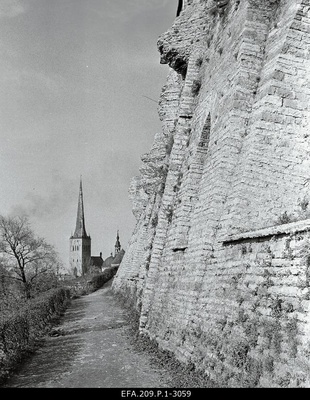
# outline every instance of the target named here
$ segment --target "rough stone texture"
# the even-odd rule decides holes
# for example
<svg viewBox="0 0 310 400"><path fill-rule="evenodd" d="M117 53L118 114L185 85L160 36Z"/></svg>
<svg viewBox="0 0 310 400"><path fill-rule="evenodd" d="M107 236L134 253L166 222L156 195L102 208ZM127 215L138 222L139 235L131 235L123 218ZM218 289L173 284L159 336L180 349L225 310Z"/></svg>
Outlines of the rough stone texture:
<svg viewBox="0 0 310 400"><path fill-rule="evenodd" d="M206 371L220 386L281 387L310 387L309 345L310 317L310 285L309 188L310 179L309 158L310 148L308 134L310 83L310 0L256 0L204 1L184 1L182 11L171 28L159 38L158 43L162 63L169 63L171 70L159 102L159 115L163 124L163 132L157 135L150 153L144 157L140 175L131 193L137 193L133 200L137 223L128 249L114 281L113 290L124 292L141 313L140 330L156 340L162 348L172 350L181 361L193 363L197 369Z"/></svg>

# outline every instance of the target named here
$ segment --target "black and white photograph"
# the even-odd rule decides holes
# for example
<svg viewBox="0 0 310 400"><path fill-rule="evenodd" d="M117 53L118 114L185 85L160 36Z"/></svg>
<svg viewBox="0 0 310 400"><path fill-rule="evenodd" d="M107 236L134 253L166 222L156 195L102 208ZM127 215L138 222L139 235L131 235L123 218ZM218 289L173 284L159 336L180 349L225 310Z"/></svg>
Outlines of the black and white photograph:
<svg viewBox="0 0 310 400"><path fill-rule="evenodd" d="M0 0L0 396L12 396L15 389L78 389L97 389L116 398L200 398L215 389L275 389L310 388L310 0Z"/></svg>

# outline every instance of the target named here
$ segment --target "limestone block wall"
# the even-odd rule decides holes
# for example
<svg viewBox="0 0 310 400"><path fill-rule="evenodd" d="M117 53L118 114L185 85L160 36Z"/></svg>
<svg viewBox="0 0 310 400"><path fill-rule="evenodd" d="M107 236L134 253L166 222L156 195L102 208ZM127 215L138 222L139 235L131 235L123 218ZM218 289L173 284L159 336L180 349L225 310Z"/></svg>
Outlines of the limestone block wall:
<svg viewBox="0 0 310 400"><path fill-rule="evenodd" d="M182 80L175 71L171 71L166 84L163 88L159 104L159 116L162 122L162 132L155 135L154 142L150 152L141 157L143 163L140 168L141 175L132 179L131 185L129 191L133 207L133 212L137 220L137 222L128 247L121 264L123 268L117 274L113 284L114 290L122 292L138 310L141 308L141 301L143 288L145 281L145 276L148 270L152 251L154 237L158 221L158 213L165 187L170 155L174 140L174 134L176 119L176 113L178 109Z"/></svg>
<svg viewBox="0 0 310 400"><path fill-rule="evenodd" d="M156 182L144 166L141 170L140 187L145 196L129 248L115 278L114 289L126 294L140 311L140 330L158 342L161 347L173 351L180 360L193 363L197 369L206 372L219 386L282 387L310 387L309 330L310 278L309 149L310 41L310 0L245 0L205 1L193 0L183 2L183 9L171 28L159 38L158 43L162 63L168 63L172 69L159 102L159 115L163 124L163 132L155 137L153 148L144 161L148 166L156 159L164 172Z"/></svg>

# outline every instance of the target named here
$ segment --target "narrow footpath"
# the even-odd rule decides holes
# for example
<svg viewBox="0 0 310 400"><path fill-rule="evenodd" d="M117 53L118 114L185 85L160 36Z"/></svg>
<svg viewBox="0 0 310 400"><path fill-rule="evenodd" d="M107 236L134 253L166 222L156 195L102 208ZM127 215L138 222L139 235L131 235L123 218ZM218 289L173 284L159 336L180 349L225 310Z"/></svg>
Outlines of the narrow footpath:
<svg viewBox="0 0 310 400"><path fill-rule="evenodd" d="M97 291L89 295L74 299L62 318L59 325L51 332L52 336L47 336L42 345L21 367L18 372L9 379L3 387L37 388L167 388L169 375L167 371L155 367L147 353L138 352L130 340L128 317L129 311L121 306L116 300L111 290L111 280Z"/></svg>

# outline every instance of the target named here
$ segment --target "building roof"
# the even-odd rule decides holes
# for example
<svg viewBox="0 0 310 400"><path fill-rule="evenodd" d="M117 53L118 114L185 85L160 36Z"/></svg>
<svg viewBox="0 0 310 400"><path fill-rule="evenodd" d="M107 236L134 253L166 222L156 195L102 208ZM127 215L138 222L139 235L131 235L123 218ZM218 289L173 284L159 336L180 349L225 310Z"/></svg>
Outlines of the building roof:
<svg viewBox="0 0 310 400"><path fill-rule="evenodd" d="M113 260L112 264L120 264L125 253L125 252L122 248L119 253L117 253Z"/></svg>
<svg viewBox="0 0 310 400"><path fill-rule="evenodd" d="M111 254L111 256L105 259L104 263L104 267L106 267L106 268L111 266L112 262L113 263L114 258Z"/></svg>
<svg viewBox="0 0 310 400"><path fill-rule="evenodd" d="M100 267L102 266L104 261L103 261L102 257L98 256L91 256L91 265L95 266Z"/></svg>

